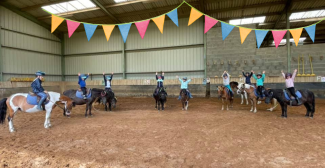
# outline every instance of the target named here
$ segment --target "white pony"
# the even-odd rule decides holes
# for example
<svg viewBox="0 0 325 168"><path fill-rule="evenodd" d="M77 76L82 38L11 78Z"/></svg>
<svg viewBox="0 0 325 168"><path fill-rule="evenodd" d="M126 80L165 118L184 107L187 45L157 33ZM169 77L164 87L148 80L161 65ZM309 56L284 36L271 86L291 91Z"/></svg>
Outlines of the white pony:
<svg viewBox="0 0 325 168"><path fill-rule="evenodd" d="M254 92L255 88L254 86L248 84L240 83L239 82L238 87L237 94L244 94L245 92L246 96L246 101L247 99L247 94L248 94L251 101L251 110L249 111L256 113L257 111L256 104L261 104L261 101L256 102L256 97ZM270 111L273 111L277 106L277 100L275 99L273 99L273 103L272 104L274 105L270 108L266 110Z"/></svg>

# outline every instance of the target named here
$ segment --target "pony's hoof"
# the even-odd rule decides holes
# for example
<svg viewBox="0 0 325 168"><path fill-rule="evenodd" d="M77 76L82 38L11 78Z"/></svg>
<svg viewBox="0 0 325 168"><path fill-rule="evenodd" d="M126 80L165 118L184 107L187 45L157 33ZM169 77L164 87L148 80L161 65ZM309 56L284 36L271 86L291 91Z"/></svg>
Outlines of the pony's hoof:
<svg viewBox="0 0 325 168"><path fill-rule="evenodd" d="M313 116L310 116L312 117L308 117L311 119L313 119Z"/></svg>
<svg viewBox="0 0 325 168"><path fill-rule="evenodd" d="M306 118L310 117L308 116L310 115L305 115Z"/></svg>

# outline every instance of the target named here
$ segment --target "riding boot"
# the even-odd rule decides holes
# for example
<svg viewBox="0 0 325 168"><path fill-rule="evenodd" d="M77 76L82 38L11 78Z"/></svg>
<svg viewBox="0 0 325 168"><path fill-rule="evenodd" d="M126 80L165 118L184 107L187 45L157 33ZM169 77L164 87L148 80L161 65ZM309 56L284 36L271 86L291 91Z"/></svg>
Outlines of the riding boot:
<svg viewBox="0 0 325 168"><path fill-rule="evenodd" d="M85 99L87 99L86 95L83 95L83 99L87 100Z"/></svg>
<svg viewBox="0 0 325 168"><path fill-rule="evenodd" d="M38 110L43 111L42 105L45 99L41 99L38 103L37 108Z"/></svg>
<svg viewBox="0 0 325 168"><path fill-rule="evenodd" d="M296 98L297 104L300 105L301 103L300 99L297 97Z"/></svg>
<svg viewBox="0 0 325 168"><path fill-rule="evenodd" d="M181 96L179 94L178 100L181 100Z"/></svg>
<svg viewBox="0 0 325 168"><path fill-rule="evenodd" d="M192 98L194 97L192 95L189 91L188 94L189 92L189 97Z"/></svg>

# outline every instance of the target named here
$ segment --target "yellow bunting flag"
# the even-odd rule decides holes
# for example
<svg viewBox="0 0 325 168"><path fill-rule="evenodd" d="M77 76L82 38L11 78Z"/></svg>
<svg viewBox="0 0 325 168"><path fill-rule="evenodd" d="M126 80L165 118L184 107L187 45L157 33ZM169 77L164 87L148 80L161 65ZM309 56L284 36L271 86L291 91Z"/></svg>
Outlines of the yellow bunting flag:
<svg viewBox="0 0 325 168"><path fill-rule="evenodd" d="M109 41L111 34L115 26L116 25L102 25L104 31L107 41Z"/></svg>
<svg viewBox="0 0 325 168"><path fill-rule="evenodd" d="M289 30L294 39L296 46L297 46L301 35L303 30L303 28L299 29Z"/></svg>
<svg viewBox="0 0 325 168"><path fill-rule="evenodd" d="M247 37L248 35L252 30L253 29L250 29L239 27L240 34L241 40L241 44L243 44L243 43Z"/></svg>
<svg viewBox="0 0 325 168"><path fill-rule="evenodd" d="M165 15L162 15L162 16L155 18L152 19L159 29L162 34L163 34L163 30L165 18Z"/></svg>
<svg viewBox="0 0 325 168"><path fill-rule="evenodd" d="M52 19L51 24L51 33L53 33L56 29L64 20L63 18L58 17L54 15L52 15L52 17L51 21Z"/></svg>
<svg viewBox="0 0 325 168"><path fill-rule="evenodd" d="M197 9L191 8L190 19L189 17L188 27L190 25L203 15L203 14L196 10Z"/></svg>

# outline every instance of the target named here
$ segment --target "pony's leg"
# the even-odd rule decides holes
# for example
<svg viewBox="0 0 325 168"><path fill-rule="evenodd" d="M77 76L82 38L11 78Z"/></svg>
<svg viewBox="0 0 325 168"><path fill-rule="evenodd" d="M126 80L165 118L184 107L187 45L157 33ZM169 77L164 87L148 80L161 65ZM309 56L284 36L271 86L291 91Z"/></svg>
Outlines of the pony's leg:
<svg viewBox="0 0 325 168"><path fill-rule="evenodd" d="M186 110L187 110L189 105L189 101L187 99L186 104Z"/></svg>
<svg viewBox="0 0 325 168"><path fill-rule="evenodd" d="M258 112L257 111L257 101L255 99L254 104L254 113Z"/></svg>
<svg viewBox="0 0 325 168"><path fill-rule="evenodd" d="M160 106L161 102L159 100L158 102L158 111L160 111Z"/></svg>
<svg viewBox="0 0 325 168"><path fill-rule="evenodd" d="M112 111L111 107L111 103L109 103L109 111L111 112Z"/></svg>
<svg viewBox="0 0 325 168"><path fill-rule="evenodd" d="M247 92L245 90L244 94L246 101L246 105L250 104L248 103Z"/></svg>
<svg viewBox="0 0 325 168"><path fill-rule="evenodd" d="M251 99L251 108L250 112L253 112L254 106L254 101L255 100Z"/></svg>
<svg viewBox="0 0 325 168"><path fill-rule="evenodd" d="M284 118L287 118L287 105L285 103L284 108Z"/></svg>
<svg viewBox="0 0 325 168"><path fill-rule="evenodd" d="M92 103L93 103L92 101L89 107L89 116L93 116L91 112L92 108Z"/></svg>
<svg viewBox="0 0 325 168"><path fill-rule="evenodd" d="M164 110L164 101L161 102L162 110L163 112Z"/></svg>
<svg viewBox="0 0 325 168"><path fill-rule="evenodd" d="M182 100L182 110L184 110L184 102Z"/></svg>
<svg viewBox="0 0 325 168"><path fill-rule="evenodd" d="M222 99L222 109L220 110L224 110L224 99Z"/></svg>
<svg viewBox="0 0 325 168"><path fill-rule="evenodd" d="M103 105L105 106L105 111L108 111L107 103Z"/></svg>
<svg viewBox="0 0 325 168"><path fill-rule="evenodd" d="M9 126L9 130L11 133L16 131L15 130L13 122L13 118L18 109L14 111L11 107L9 103L7 103L7 106L9 110L8 121Z"/></svg>
<svg viewBox="0 0 325 168"><path fill-rule="evenodd" d="M229 109L229 102L226 98L226 102L227 112Z"/></svg>
<svg viewBox="0 0 325 168"><path fill-rule="evenodd" d="M46 129L51 127L50 118L51 114L51 110L46 110L45 122L44 123L44 128L46 128Z"/></svg>
<svg viewBox="0 0 325 168"><path fill-rule="evenodd" d="M241 103L239 104L244 104L244 95L242 94L240 94L241 99Z"/></svg>
<svg viewBox="0 0 325 168"><path fill-rule="evenodd" d="M158 101L156 100L155 110L156 108L157 110L157 107Z"/></svg>
<svg viewBox="0 0 325 168"><path fill-rule="evenodd" d="M257 101L257 104L261 104L261 101Z"/></svg>
<svg viewBox="0 0 325 168"><path fill-rule="evenodd" d="M308 102L304 103L304 107L305 106L307 111L305 117L309 117L311 109L310 111L310 107L308 103L306 103Z"/></svg>
<svg viewBox="0 0 325 168"><path fill-rule="evenodd" d="M88 116L87 111L88 113L89 104L87 102L86 106L85 115L86 118Z"/></svg>

